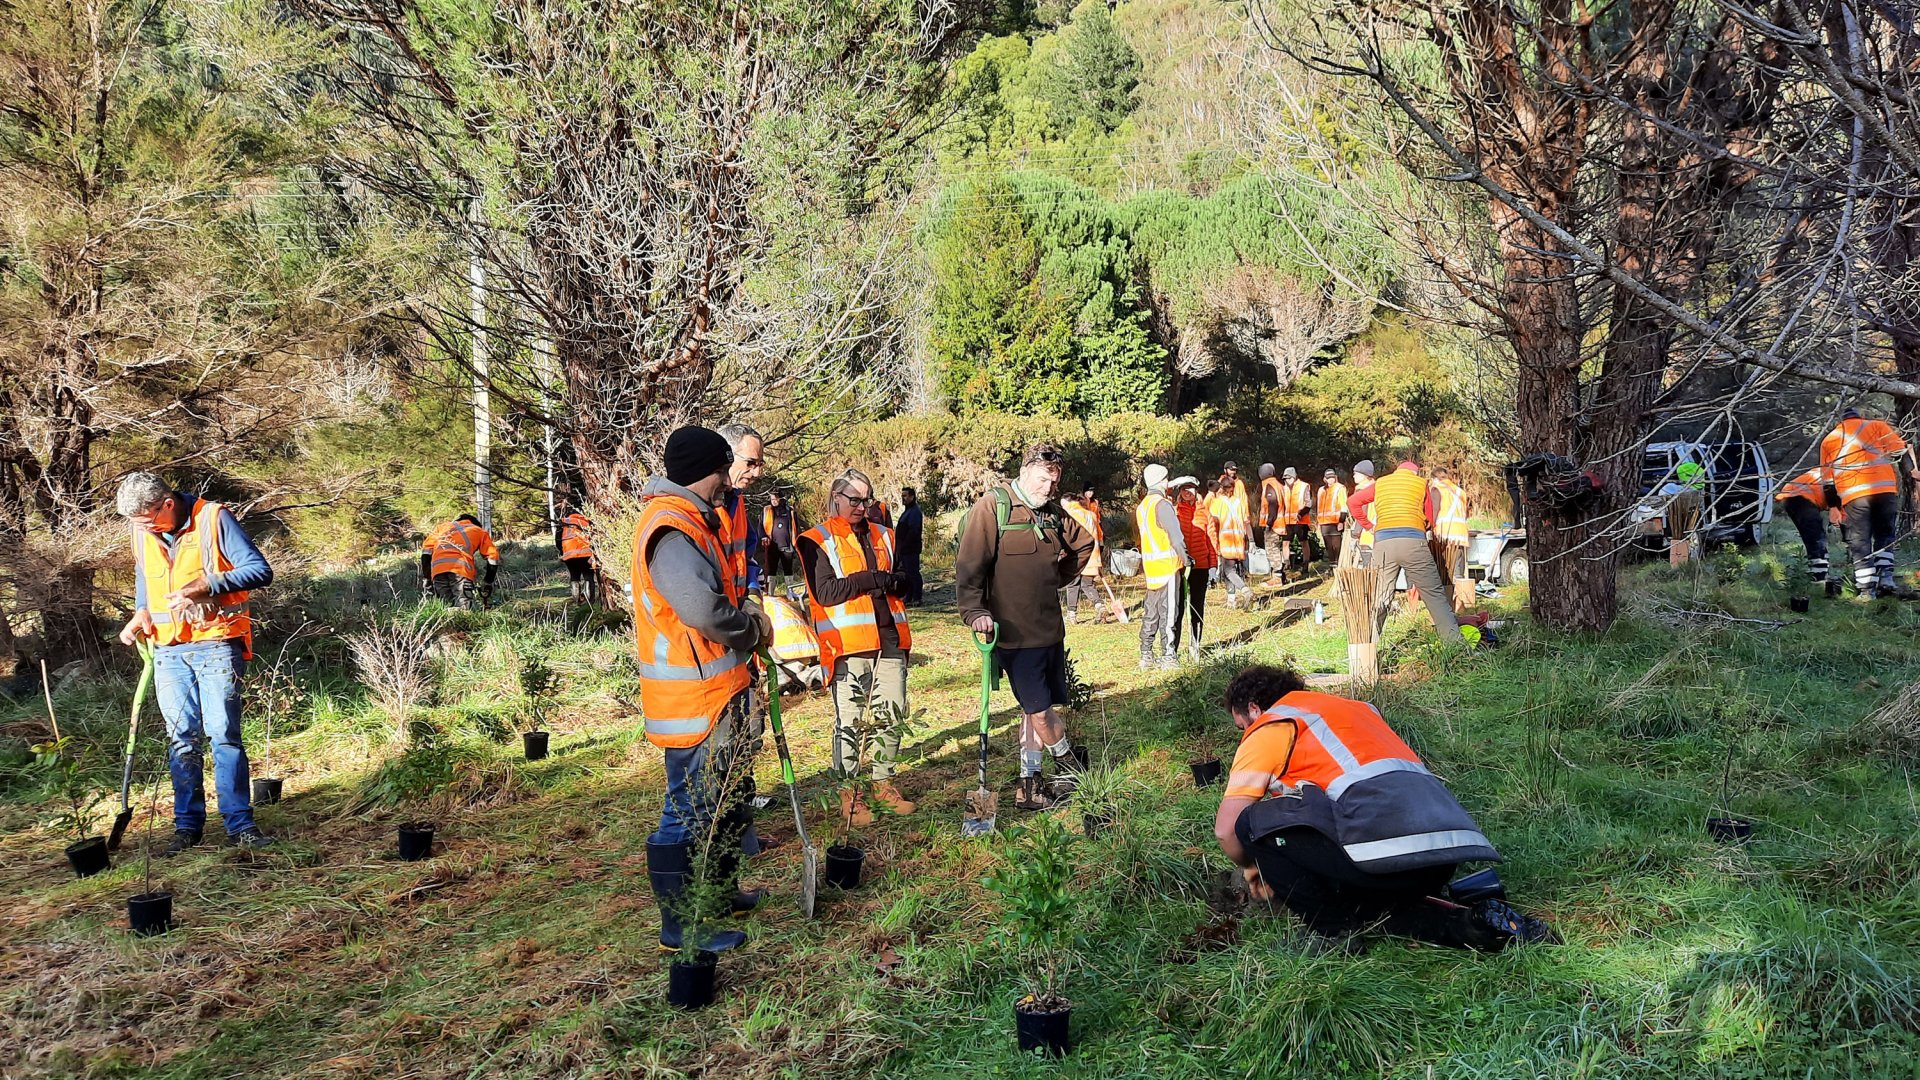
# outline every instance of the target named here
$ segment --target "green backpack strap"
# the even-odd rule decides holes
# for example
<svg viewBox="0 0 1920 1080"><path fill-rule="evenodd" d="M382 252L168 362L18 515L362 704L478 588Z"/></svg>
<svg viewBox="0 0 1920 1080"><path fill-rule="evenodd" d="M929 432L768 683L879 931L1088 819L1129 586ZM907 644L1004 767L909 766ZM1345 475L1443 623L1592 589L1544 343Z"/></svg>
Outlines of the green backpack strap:
<svg viewBox="0 0 1920 1080"><path fill-rule="evenodd" d="M1012 496L1008 487L1003 484L993 488L997 534L1003 534L1009 531L1033 531L1045 534L1045 527L1040 521L1037 512L1031 521L1020 523L1009 523L1012 506Z"/></svg>

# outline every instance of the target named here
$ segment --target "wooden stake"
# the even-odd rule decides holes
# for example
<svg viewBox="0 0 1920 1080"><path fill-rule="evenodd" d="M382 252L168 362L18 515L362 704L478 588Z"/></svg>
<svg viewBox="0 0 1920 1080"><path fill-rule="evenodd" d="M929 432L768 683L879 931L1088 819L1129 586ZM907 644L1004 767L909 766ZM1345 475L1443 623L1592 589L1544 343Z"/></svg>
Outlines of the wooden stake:
<svg viewBox="0 0 1920 1080"><path fill-rule="evenodd" d="M43 688L43 693L56 743L61 739L57 719L55 715L46 662L43 657L39 662Z"/></svg>

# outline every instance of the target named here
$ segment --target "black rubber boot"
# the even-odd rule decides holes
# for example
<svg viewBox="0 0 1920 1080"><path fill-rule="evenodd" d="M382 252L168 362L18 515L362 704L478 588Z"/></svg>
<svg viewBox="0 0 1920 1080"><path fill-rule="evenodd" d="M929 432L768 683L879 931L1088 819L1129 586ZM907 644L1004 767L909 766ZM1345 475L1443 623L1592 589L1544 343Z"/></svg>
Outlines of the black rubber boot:
<svg viewBox="0 0 1920 1080"><path fill-rule="evenodd" d="M753 910L764 896L764 890L743 890L738 887L738 874L743 855L743 845L746 837L752 831L754 814L751 799L755 789L750 776L745 782L741 799L721 821L716 832L715 843L722 846L711 861L711 878L719 892L731 893L730 914L740 915Z"/></svg>
<svg viewBox="0 0 1920 1080"><path fill-rule="evenodd" d="M663 951L679 951L685 943L682 918L679 909L686 892L692 869L692 844L659 845L649 842L647 848L650 883L660 908L662 924L659 942ZM735 929L708 933L699 946L704 951L716 953L734 948L745 943L747 935Z"/></svg>

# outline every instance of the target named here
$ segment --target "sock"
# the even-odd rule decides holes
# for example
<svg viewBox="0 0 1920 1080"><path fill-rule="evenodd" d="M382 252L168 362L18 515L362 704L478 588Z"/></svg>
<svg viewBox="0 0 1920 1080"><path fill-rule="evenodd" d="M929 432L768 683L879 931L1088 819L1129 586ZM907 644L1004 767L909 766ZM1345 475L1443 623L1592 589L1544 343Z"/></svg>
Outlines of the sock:
<svg viewBox="0 0 1920 1080"><path fill-rule="evenodd" d="M1069 756L1071 749L1070 738L1064 736L1056 743L1046 747L1047 752L1056 758Z"/></svg>
<svg viewBox="0 0 1920 1080"><path fill-rule="evenodd" d="M1036 748L1032 749L1025 748L1021 750L1021 777L1034 776L1040 774L1044 763L1043 751Z"/></svg>

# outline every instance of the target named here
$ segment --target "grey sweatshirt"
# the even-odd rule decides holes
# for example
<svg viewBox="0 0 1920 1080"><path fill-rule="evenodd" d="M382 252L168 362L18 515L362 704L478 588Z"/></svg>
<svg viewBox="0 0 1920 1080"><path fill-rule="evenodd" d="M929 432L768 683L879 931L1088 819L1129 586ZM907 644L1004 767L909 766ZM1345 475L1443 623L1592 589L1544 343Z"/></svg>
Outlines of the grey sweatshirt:
<svg viewBox="0 0 1920 1080"><path fill-rule="evenodd" d="M722 585L722 568L681 531L667 528L655 535L650 550L642 553L655 587L682 622L707 639L739 651L750 651L760 644L757 624L747 611L727 598ZM688 489L657 476L649 479L641 495L671 494L684 498L700 511L707 526L717 532L721 525L717 514L709 504Z"/></svg>

